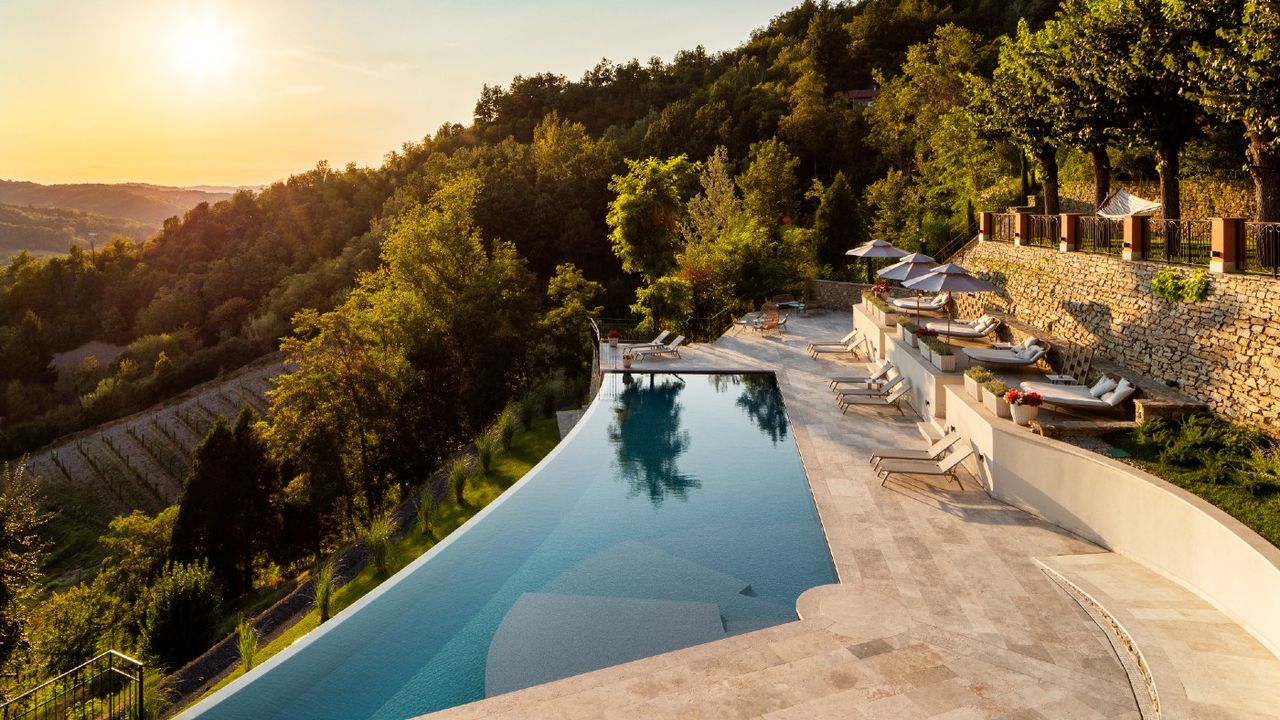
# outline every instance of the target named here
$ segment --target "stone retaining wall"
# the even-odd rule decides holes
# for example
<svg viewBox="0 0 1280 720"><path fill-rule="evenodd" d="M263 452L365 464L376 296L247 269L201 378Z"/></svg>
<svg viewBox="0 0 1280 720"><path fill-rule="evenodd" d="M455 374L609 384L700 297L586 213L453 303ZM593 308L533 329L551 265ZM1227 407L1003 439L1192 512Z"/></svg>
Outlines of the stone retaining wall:
<svg viewBox="0 0 1280 720"><path fill-rule="evenodd" d="M952 260L1006 289L1002 294L983 296L989 305L1080 346L1096 348L1098 354L1150 377L1176 384L1183 392L1207 403L1215 413L1280 434L1280 317L1280 282L1269 278L1226 274L1211 275L1211 290L1206 300L1200 303L1168 302L1153 295L1150 279L1158 272L1172 268L1190 277L1196 269L1149 262L1130 262L1107 256L987 242L970 244Z"/></svg>
<svg viewBox="0 0 1280 720"><path fill-rule="evenodd" d="M861 301L861 294L870 285L816 279L808 281L805 292L805 302L807 306L826 309L847 311L855 304Z"/></svg>

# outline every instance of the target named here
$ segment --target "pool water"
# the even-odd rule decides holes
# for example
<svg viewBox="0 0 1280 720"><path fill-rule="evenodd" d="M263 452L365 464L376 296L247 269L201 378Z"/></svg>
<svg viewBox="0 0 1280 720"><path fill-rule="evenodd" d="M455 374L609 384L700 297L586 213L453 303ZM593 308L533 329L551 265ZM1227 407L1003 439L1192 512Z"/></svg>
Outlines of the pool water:
<svg viewBox="0 0 1280 720"><path fill-rule="evenodd" d="M607 375L604 387L571 435L529 475L458 532L331 621L182 715L194 718L317 719L406 718L603 667L794 620L796 598L807 589L837 580L775 379L770 375Z"/></svg>

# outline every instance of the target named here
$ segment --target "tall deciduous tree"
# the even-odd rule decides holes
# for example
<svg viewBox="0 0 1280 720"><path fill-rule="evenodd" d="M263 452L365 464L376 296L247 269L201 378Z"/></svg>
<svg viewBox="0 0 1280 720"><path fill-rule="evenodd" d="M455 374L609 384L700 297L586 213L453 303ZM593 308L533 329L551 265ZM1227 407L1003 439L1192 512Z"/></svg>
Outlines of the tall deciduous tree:
<svg viewBox="0 0 1280 720"><path fill-rule="evenodd" d="M627 160L627 174L613 177L610 188L616 195L610 206L607 219L611 228L610 239L625 271L640 274L649 283L674 269L681 244L680 227L685 217L686 191L700 168L681 155L665 159Z"/></svg>
<svg viewBox="0 0 1280 720"><path fill-rule="evenodd" d="M38 481L26 471L24 463L13 465L5 464L0 475L0 665L6 663L14 652L27 645L26 622L24 607L39 575L39 562L44 547L36 532L42 521L38 508Z"/></svg>
<svg viewBox="0 0 1280 720"><path fill-rule="evenodd" d="M744 195L744 210L766 229L774 229L782 224L791 222L798 209L799 190L796 172L799 161L782 141L772 138L753 145L751 149L751 163L737 181Z"/></svg>
<svg viewBox="0 0 1280 720"><path fill-rule="evenodd" d="M1242 120L1249 143L1247 153L1248 166L1254 182L1258 219L1264 221L1280 221L1280 10L1275 3L1264 0L1247 0L1243 3L1226 0L1196 0L1187 4L1191 22L1201 25L1212 24L1219 28L1215 37L1202 40L1196 47L1199 95L1213 112L1224 119Z"/></svg>
<svg viewBox="0 0 1280 720"><path fill-rule="evenodd" d="M860 204L841 171L822 192L820 204L814 218L814 238L819 262L837 268L845 259L845 252L864 241L866 233L866 224Z"/></svg>

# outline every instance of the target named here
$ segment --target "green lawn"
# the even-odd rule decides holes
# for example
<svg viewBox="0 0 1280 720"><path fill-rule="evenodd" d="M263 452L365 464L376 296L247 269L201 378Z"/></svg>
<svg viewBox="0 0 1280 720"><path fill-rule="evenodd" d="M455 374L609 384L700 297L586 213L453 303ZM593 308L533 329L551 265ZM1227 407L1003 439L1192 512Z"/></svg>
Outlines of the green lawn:
<svg viewBox="0 0 1280 720"><path fill-rule="evenodd" d="M466 508L448 501L436 512L433 524L436 536L442 539L491 502L522 477L557 445L559 436L556 420L552 418L537 421L531 431L516 433L510 451L498 453L488 474L474 478L465 491ZM335 591L331 611L335 614L350 605L386 579L377 576L371 564L349 582ZM390 549L388 565L391 575L404 567L438 542L415 530ZM313 610L259 651L254 661L259 664L319 626L319 614ZM243 670L239 667L216 684L206 696L240 676Z"/></svg>

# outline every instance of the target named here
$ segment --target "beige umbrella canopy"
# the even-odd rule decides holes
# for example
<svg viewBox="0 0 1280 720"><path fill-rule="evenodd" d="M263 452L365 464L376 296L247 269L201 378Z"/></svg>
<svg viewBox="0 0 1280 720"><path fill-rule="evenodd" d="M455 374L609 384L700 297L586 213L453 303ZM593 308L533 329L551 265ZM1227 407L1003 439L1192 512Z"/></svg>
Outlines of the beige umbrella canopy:
<svg viewBox="0 0 1280 720"><path fill-rule="evenodd" d="M904 282L904 286L917 291L937 293L941 292L960 293L999 292L1000 287L973 275L966 269L956 264L947 263L934 268L923 276ZM951 316L948 311L948 330Z"/></svg>
<svg viewBox="0 0 1280 720"><path fill-rule="evenodd" d="M882 278L904 282L926 275L939 265L932 257L919 253L912 253L905 256L897 263L878 271L877 275ZM920 309L917 302L916 313L916 324L920 323ZM919 296L921 292L917 290L915 295Z"/></svg>
<svg viewBox="0 0 1280 720"><path fill-rule="evenodd" d="M910 254L881 239L874 239L862 245L845 252L846 256L858 257L867 260L868 279L873 278L872 267L872 261L876 258L902 258Z"/></svg>

